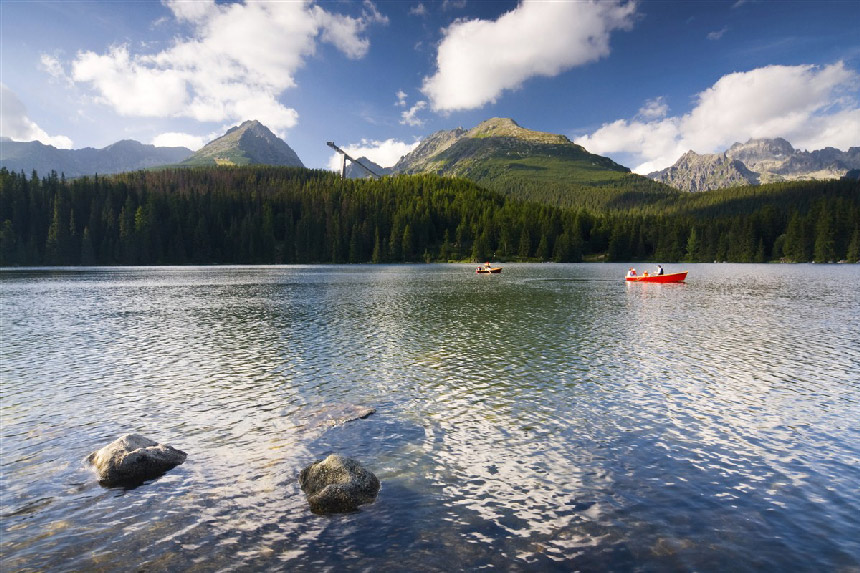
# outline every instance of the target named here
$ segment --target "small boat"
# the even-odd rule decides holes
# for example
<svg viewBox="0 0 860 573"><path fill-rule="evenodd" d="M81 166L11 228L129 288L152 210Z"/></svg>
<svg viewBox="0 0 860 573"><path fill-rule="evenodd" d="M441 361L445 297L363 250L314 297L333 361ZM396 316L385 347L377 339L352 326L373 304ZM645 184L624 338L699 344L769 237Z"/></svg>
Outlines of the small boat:
<svg viewBox="0 0 860 573"><path fill-rule="evenodd" d="M502 271L502 267L479 267L476 269L476 273L481 274L499 273Z"/></svg>
<svg viewBox="0 0 860 573"><path fill-rule="evenodd" d="M687 275L688 271L682 271L684 272L671 273L660 275L655 275L627 276L625 281L634 282L666 283L683 282Z"/></svg>

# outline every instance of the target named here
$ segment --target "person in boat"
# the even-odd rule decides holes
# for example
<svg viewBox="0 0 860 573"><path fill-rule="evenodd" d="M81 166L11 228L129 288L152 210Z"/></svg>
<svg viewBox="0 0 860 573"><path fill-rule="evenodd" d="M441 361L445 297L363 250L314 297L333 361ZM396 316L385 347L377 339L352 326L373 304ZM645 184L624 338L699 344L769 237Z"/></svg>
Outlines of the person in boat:
<svg viewBox="0 0 860 573"><path fill-rule="evenodd" d="M664 273L663 269L661 265L657 265L656 277L657 276L662 276Z"/></svg>
<svg viewBox="0 0 860 573"><path fill-rule="evenodd" d="M635 268L630 268L627 274L628 277L634 277L636 276L636 272Z"/></svg>
<svg viewBox="0 0 860 573"><path fill-rule="evenodd" d="M486 262L484 266L486 267L484 268L490 269L491 267L491 266L490 262Z"/></svg>

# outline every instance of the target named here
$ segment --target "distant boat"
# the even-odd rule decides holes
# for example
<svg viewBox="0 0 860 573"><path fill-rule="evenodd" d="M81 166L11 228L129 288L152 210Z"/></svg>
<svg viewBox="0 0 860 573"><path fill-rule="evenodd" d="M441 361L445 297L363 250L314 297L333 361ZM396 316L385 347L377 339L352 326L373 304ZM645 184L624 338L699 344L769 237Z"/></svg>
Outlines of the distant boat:
<svg viewBox="0 0 860 573"><path fill-rule="evenodd" d="M499 273L502 271L502 267L479 267L476 269L476 273L481 274Z"/></svg>
<svg viewBox="0 0 860 573"><path fill-rule="evenodd" d="M672 273L661 275L626 276L626 281L633 282L669 283L683 282L688 274L687 270L682 272Z"/></svg>

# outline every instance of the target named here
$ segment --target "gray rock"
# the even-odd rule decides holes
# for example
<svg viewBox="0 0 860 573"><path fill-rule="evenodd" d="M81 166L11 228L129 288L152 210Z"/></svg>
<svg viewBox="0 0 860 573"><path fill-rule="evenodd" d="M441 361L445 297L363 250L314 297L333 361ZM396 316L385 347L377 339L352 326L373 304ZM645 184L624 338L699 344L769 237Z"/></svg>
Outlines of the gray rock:
<svg viewBox="0 0 860 573"><path fill-rule="evenodd" d="M315 462L302 470L299 477L299 485L307 497L311 510L318 514L341 513L353 511L360 505L374 502L381 486L377 477L355 460L334 454L323 460Z"/></svg>
<svg viewBox="0 0 860 573"><path fill-rule="evenodd" d="M375 412L375 408L352 404L336 404L327 406L313 413L308 420L306 424L307 428L325 428L338 426L354 420L362 419L366 418Z"/></svg>
<svg viewBox="0 0 860 573"><path fill-rule="evenodd" d="M100 483L107 486L128 485L138 485L144 481L157 477L185 461L187 454L170 446L161 444L140 435L128 434L97 451L90 454L86 459L98 472Z"/></svg>

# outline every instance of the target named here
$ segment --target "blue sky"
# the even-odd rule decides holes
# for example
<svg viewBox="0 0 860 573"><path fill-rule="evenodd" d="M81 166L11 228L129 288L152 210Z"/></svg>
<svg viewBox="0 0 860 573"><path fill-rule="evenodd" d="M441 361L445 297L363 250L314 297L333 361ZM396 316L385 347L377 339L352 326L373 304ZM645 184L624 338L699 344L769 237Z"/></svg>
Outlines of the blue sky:
<svg viewBox="0 0 860 573"><path fill-rule="evenodd" d="M563 134L586 147L643 173L670 165L687 149L708 154L753 137L784 137L799 149L860 146L860 0L728 1L446 1L216 2L202 0L126 1L1 1L0 6L0 82L2 86L2 135L20 141L38 140L61 147L103 147L121 139L196 148L246 119L258 119L286 140L308 167L335 167L326 140L386 166L437 130L472 126L489 117L511 117L525 128Z"/></svg>

